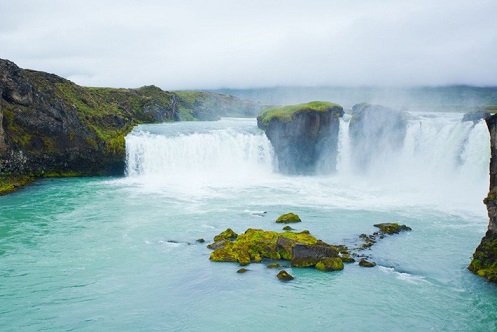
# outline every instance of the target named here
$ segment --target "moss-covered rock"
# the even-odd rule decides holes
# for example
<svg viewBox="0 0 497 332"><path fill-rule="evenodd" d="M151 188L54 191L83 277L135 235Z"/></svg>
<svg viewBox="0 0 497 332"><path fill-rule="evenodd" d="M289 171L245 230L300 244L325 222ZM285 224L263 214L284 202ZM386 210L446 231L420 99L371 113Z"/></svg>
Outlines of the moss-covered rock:
<svg viewBox="0 0 497 332"><path fill-rule="evenodd" d="M344 254L340 256L340 260L341 259L343 263L351 263L355 262L355 259L348 254Z"/></svg>
<svg viewBox="0 0 497 332"><path fill-rule="evenodd" d="M0 175L0 195L4 195L19 189L20 188L24 187L34 181L34 177L27 175Z"/></svg>
<svg viewBox="0 0 497 332"><path fill-rule="evenodd" d="M257 118L258 126L264 130L274 149L278 162L279 171L290 174L314 174L318 169L322 172L332 172L336 170L336 163L339 125L339 119L343 114L343 108L336 104L318 101L297 105L272 107L262 111Z"/></svg>
<svg viewBox="0 0 497 332"><path fill-rule="evenodd" d="M284 270L282 270L277 274L277 278L281 281L289 281L294 279L294 277Z"/></svg>
<svg viewBox="0 0 497 332"><path fill-rule="evenodd" d="M492 282L497 282L497 234L490 231L487 231L486 235L482 239L474 254L473 253L473 258L468 268L472 272Z"/></svg>
<svg viewBox="0 0 497 332"><path fill-rule="evenodd" d="M283 259L292 261L292 265L295 258L295 266L314 266L321 258L328 257L337 257L338 252L337 248L321 241L309 234L302 233L265 231L258 229L249 229L244 233L239 235L232 241L229 239L224 238L209 246L214 249L210 256L210 260L218 262L237 262L243 265L253 262L259 262L263 259L276 260ZM305 246L305 248L294 250L296 246Z"/></svg>
<svg viewBox="0 0 497 332"><path fill-rule="evenodd" d="M372 267L376 266L376 263L367 261L367 260L363 258L359 262L359 266L366 267Z"/></svg>
<svg viewBox="0 0 497 332"><path fill-rule="evenodd" d="M276 223L294 223L301 222L301 221L300 217L296 214L292 213L288 213L280 216L276 219ZM291 231L291 228L290 229Z"/></svg>
<svg viewBox="0 0 497 332"><path fill-rule="evenodd" d="M315 265L316 270L317 269L326 272L330 271L334 271L343 270L344 266L342 259L338 258L339 257L331 258L327 257L322 259Z"/></svg>
<svg viewBox="0 0 497 332"><path fill-rule="evenodd" d="M401 225L397 223L382 223L378 224L373 225L381 230L380 231L380 232L391 235L400 233L402 231L409 231L413 230L409 227L405 225Z"/></svg>
<svg viewBox="0 0 497 332"><path fill-rule="evenodd" d="M310 245L304 244L297 244L293 246L292 251L292 257L291 262L292 266L297 267L310 267L314 266L324 258L333 258L338 257L338 251L336 247L322 242L314 244Z"/></svg>
<svg viewBox="0 0 497 332"><path fill-rule="evenodd" d="M237 238L238 234L237 234L230 228L227 229L214 237L214 240L215 242L220 241L224 239L229 240L233 240Z"/></svg>

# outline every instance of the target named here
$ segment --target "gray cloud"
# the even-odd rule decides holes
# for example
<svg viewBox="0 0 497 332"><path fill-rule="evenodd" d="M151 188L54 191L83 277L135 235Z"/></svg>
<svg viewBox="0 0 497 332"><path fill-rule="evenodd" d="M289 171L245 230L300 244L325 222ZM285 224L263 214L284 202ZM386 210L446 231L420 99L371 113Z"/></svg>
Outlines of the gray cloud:
<svg viewBox="0 0 497 332"><path fill-rule="evenodd" d="M493 0L469 1L392 1L263 1L196 0L170 1L56 1L15 0L4 3L0 12L0 57L9 59L24 67L56 73L83 85L94 86L134 87L152 83L166 89L284 86L429 85L462 84L483 85L497 85L497 19L497 2Z"/></svg>

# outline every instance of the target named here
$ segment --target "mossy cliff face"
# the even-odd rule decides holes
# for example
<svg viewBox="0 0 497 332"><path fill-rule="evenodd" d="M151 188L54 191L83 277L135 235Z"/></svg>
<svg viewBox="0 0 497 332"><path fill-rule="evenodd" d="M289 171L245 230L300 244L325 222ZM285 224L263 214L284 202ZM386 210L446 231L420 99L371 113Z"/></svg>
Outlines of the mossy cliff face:
<svg viewBox="0 0 497 332"><path fill-rule="evenodd" d="M41 72L21 69L11 62L0 59L0 78L2 131L0 133L0 173L28 174L36 176L122 174L124 169L124 137L136 123L173 120L175 112L174 95L154 87L146 87L134 90L130 89L88 88L79 86L58 76Z"/></svg>
<svg viewBox="0 0 497 332"><path fill-rule="evenodd" d="M312 174L318 171L331 172L336 170L336 165L339 125L339 119L343 114L343 108L339 105L327 102L314 101L309 103L289 106L272 107L262 111L257 118L258 126L264 130L274 149L278 162L279 171L288 174Z"/></svg>
<svg viewBox="0 0 497 332"><path fill-rule="evenodd" d="M10 61L0 59L0 176L6 182L9 178L5 175L54 176L74 176L123 174L125 159L125 137L135 125L140 123L182 120L202 120L216 117L216 108L222 109L221 115L238 115L244 112L258 112L262 106L227 95L193 92L168 92L154 86L147 86L137 89L92 88L79 86L67 80L55 75L37 71L21 69Z"/></svg>
<svg viewBox="0 0 497 332"><path fill-rule="evenodd" d="M497 114L486 119L487 126L489 130L491 143L490 178L490 188L488 196L484 200L485 205L486 203L489 219L488 230L473 255L473 259L468 268L471 271L493 282L497 282Z"/></svg>

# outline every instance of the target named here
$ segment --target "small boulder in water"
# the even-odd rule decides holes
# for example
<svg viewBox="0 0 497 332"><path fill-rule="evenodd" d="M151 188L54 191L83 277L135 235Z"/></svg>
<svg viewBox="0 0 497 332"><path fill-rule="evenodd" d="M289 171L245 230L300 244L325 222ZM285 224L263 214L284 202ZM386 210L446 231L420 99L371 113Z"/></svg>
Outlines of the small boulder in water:
<svg viewBox="0 0 497 332"><path fill-rule="evenodd" d="M292 223L301 222L301 221L300 217L296 214L292 213L288 213L282 215L276 219L276 223Z"/></svg>
<svg viewBox="0 0 497 332"><path fill-rule="evenodd" d="M247 268L239 268L241 269L237 270L237 273L244 273L250 270L246 269Z"/></svg>
<svg viewBox="0 0 497 332"><path fill-rule="evenodd" d="M294 277L284 270L282 270L277 274L277 278L281 281L289 281L294 279Z"/></svg>
<svg viewBox="0 0 497 332"><path fill-rule="evenodd" d="M278 263L272 263L268 265L267 264L267 268L273 269L274 268L279 268L280 266L280 264Z"/></svg>
<svg viewBox="0 0 497 332"><path fill-rule="evenodd" d="M217 235L214 237L214 241L219 241L225 239L229 240L233 240L237 238L238 235L230 228L227 229L218 235Z"/></svg>
<svg viewBox="0 0 497 332"><path fill-rule="evenodd" d="M363 258L363 259L360 260L359 265L363 267L372 267L376 266L376 263L367 261L367 260Z"/></svg>
<svg viewBox="0 0 497 332"><path fill-rule="evenodd" d="M373 225L379 228L381 233L392 235L390 234L397 234L401 232L402 231L409 231L413 230L409 227L405 225L401 225L397 223L382 223L378 224Z"/></svg>
<svg viewBox="0 0 497 332"><path fill-rule="evenodd" d="M196 240L196 242L201 243L205 243L205 240L202 238L200 238Z"/></svg>
<svg viewBox="0 0 497 332"><path fill-rule="evenodd" d="M334 271L343 270L344 268L343 260L338 257L331 258L327 257L322 259L315 265L315 268L321 271L327 272L330 271Z"/></svg>
<svg viewBox="0 0 497 332"><path fill-rule="evenodd" d="M289 226L285 226L284 228L283 226L283 230L288 231L292 231L293 229L293 228Z"/></svg>

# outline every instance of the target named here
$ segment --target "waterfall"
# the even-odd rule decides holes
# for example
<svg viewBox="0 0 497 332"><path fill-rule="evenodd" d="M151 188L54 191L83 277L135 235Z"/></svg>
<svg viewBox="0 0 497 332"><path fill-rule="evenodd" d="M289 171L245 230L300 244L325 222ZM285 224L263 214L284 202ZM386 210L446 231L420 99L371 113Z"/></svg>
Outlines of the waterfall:
<svg viewBox="0 0 497 332"><path fill-rule="evenodd" d="M461 199L465 197L484 197L488 186L488 166L490 153L489 136L485 123L461 122L462 113L417 113L410 115L405 138L400 149L389 154L381 153L372 156L369 163L359 170L353 167L353 146L348 133L349 115L341 118L338 147L337 173L330 176L325 174L306 178L327 179L338 179L341 184L352 183L357 187L378 186L394 192L398 190L422 192L426 195L438 195L437 199L443 199L444 194L459 195ZM160 185L183 187L191 185L211 186L245 186L276 179L287 178L288 184L298 179L277 174L272 147L262 131L258 130L254 119L224 119L218 122L172 123L139 126L126 137L127 168L126 173L128 178Z"/></svg>
<svg viewBox="0 0 497 332"><path fill-rule="evenodd" d="M254 130L247 130L247 120L240 119L239 125L232 120L220 121L216 128L202 128L202 123L195 123L198 129L186 128L173 133L169 130L172 124L155 125L164 130L157 132L144 130L147 126L139 127L126 137L126 158L127 164L126 173L129 178L150 178L156 181L164 180L168 181L193 182L198 181L211 184L228 184L233 182L248 181L255 177L265 177L272 173L273 167L273 153L270 143L262 131ZM227 125L231 124L236 127L221 128L223 123ZM254 123L250 121L250 129ZM209 123L203 123L208 127Z"/></svg>

